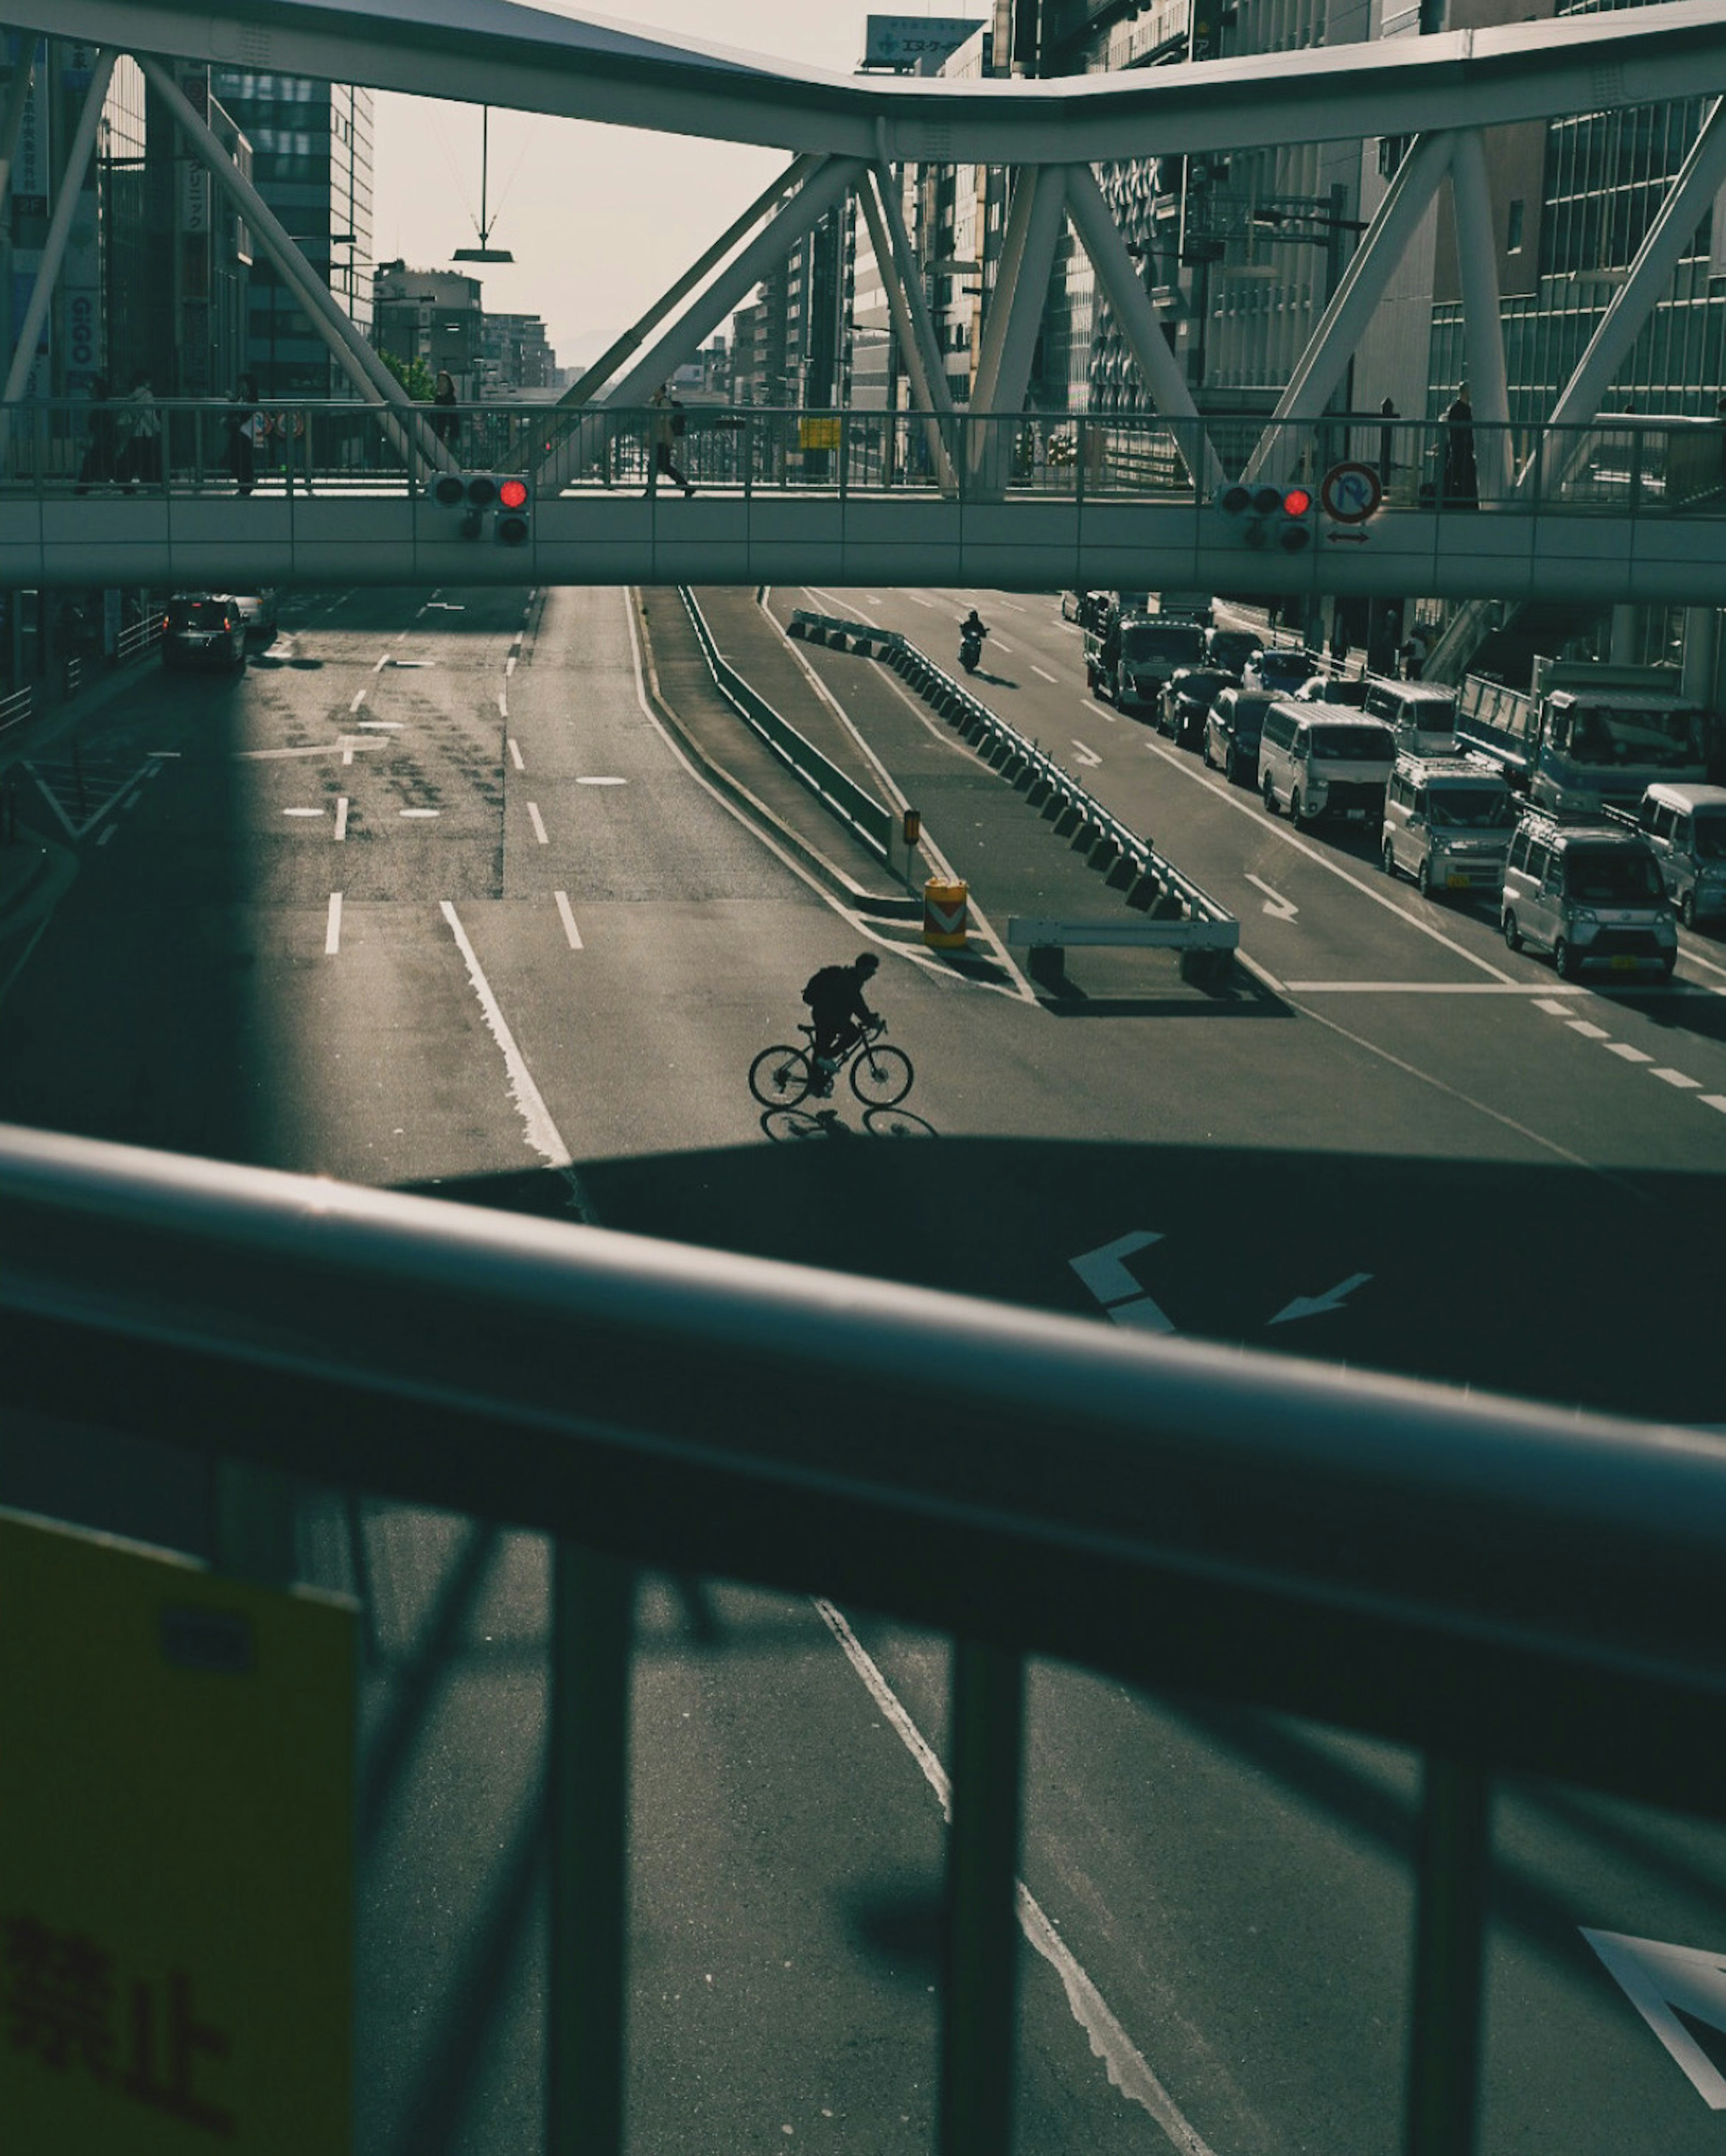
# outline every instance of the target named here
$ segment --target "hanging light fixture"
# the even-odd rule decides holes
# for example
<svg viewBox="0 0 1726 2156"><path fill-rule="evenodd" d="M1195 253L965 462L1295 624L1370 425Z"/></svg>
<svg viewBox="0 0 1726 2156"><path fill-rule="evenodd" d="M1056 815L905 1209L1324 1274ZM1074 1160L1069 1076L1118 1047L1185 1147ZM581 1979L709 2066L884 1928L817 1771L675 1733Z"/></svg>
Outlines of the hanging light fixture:
<svg viewBox="0 0 1726 2156"><path fill-rule="evenodd" d="M488 243L496 220L487 221L487 188L489 152L489 107L482 107L481 204L477 226L480 244L476 247L461 247L452 252L452 261L490 264L512 264L515 259L511 250L491 248Z"/></svg>

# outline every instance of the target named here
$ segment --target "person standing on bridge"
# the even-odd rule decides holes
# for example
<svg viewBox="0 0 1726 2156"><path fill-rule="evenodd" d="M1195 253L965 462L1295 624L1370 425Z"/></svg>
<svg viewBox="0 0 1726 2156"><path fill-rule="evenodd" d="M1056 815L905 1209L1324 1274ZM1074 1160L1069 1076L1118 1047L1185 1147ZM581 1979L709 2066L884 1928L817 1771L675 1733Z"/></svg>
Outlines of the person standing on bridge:
<svg viewBox="0 0 1726 2156"><path fill-rule="evenodd" d="M674 444L685 431L686 422L684 408L668 383L663 383L654 392L650 410L652 459L645 492L650 499L655 495L656 480L661 474L681 486L686 498L692 496L696 489L674 460Z"/></svg>
<svg viewBox="0 0 1726 2156"><path fill-rule="evenodd" d="M228 465L240 495L249 495L255 482L255 450L262 429L262 418L257 407L258 390L255 377L248 372L239 375L233 404L225 417L228 441Z"/></svg>
<svg viewBox="0 0 1726 2156"><path fill-rule="evenodd" d="M1472 408L1466 381L1444 416L1446 427L1441 506L1478 508L1478 487Z"/></svg>
<svg viewBox="0 0 1726 2156"><path fill-rule="evenodd" d="M456 386L449 369L440 369L437 375L432 402L434 408L432 423L436 438L447 447L454 444L459 433L460 424Z"/></svg>

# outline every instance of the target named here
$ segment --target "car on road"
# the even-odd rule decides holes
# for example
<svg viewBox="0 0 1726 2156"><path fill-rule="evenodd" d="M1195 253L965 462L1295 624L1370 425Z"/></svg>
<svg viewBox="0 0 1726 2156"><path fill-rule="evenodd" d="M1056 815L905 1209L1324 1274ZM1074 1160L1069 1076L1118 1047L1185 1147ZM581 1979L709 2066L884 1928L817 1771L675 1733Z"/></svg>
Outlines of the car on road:
<svg viewBox="0 0 1726 2156"><path fill-rule="evenodd" d="M1256 786L1261 728L1265 715L1279 699L1269 692L1235 687L1222 690L1208 711L1201 751L1207 767L1220 767L1230 783Z"/></svg>
<svg viewBox="0 0 1726 2156"><path fill-rule="evenodd" d="M1203 666L1180 667L1164 686L1159 703L1158 731L1173 737L1178 746L1197 747L1203 740L1206 716L1217 696L1226 688L1239 687L1239 676L1222 670Z"/></svg>
<svg viewBox="0 0 1726 2156"><path fill-rule="evenodd" d="M239 607L249 636L273 639L279 627L278 594L273 588L236 591L229 595Z"/></svg>
<svg viewBox="0 0 1726 2156"><path fill-rule="evenodd" d="M247 638L245 623L236 600L229 595L184 592L171 598L164 615L161 648L165 668L205 667L241 672L247 663Z"/></svg>
<svg viewBox="0 0 1726 2156"><path fill-rule="evenodd" d="M1297 827L1326 819L1363 824L1376 831L1383 821L1386 789L1396 754L1394 736L1383 722L1340 707L1305 705L1281 698L1266 712L1261 731L1258 775L1259 788L1266 810L1274 815L1285 804Z"/></svg>
<svg viewBox="0 0 1726 2156"><path fill-rule="evenodd" d="M1205 640L1205 663L1242 676L1248 664L1264 646L1263 636L1252 630L1213 626L1208 629Z"/></svg>
<svg viewBox="0 0 1726 2156"><path fill-rule="evenodd" d="M1436 898L1477 890L1502 890L1504 866L1516 819L1516 803L1502 771L1482 758L1462 755L1427 757L1405 752L1398 755L1387 788L1381 839L1381 865L1393 878L1400 870L1412 876L1423 896Z"/></svg>
<svg viewBox="0 0 1726 2156"><path fill-rule="evenodd" d="M1656 971L1669 978L1677 959L1677 926L1659 862L1646 837L1616 821L1561 822L1550 813L1527 812L1516 827L1505 866L1501 901L1501 929L1508 947L1519 952L1526 942L1550 951L1559 978L1574 980L1585 967L1602 967L1623 974Z"/></svg>
<svg viewBox="0 0 1726 2156"><path fill-rule="evenodd" d="M1297 645L1262 646L1242 669L1242 686L1271 691L1283 697L1292 696L1309 678L1320 670L1320 663L1312 654Z"/></svg>
<svg viewBox="0 0 1726 2156"><path fill-rule="evenodd" d="M1203 658L1203 630L1196 623L1167 621L1141 613L1124 613L1119 619L1117 654L1107 625L1087 632L1086 641L1086 684L1093 692L1107 695L1123 712L1137 705L1158 711L1164 687L1179 669L1199 665Z"/></svg>
<svg viewBox="0 0 1726 2156"><path fill-rule="evenodd" d="M1637 812L1637 822L1659 861L1667 889L1686 927L1693 928L1703 918L1726 920L1726 787L1662 783L1647 787Z"/></svg>
<svg viewBox="0 0 1726 2156"><path fill-rule="evenodd" d="M1326 703L1359 709L1366 704L1369 682L1366 676L1350 677L1331 674L1318 674L1307 678L1294 693L1294 701L1304 703Z"/></svg>

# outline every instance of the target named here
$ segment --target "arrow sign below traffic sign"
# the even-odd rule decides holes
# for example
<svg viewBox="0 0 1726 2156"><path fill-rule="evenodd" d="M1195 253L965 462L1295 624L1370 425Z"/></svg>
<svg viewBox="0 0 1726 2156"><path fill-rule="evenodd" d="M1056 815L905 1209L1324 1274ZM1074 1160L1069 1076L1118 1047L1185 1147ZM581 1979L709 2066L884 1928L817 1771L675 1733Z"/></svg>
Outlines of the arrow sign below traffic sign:
<svg viewBox="0 0 1726 2156"><path fill-rule="evenodd" d="M1333 1312L1340 1308L1347 1297L1358 1288L1369 1281L1373 1276L1358 1272L1320 1296L1296 1298L1269 1322L1273 1324Z"/></svg>
<svg viewBox="0 0 1726 2156"><path fill-rule="evenodd" d="M1246 880L1265 895L1264 913L1273 918L1282 920L1294 920L1299 909L1295 903L1275 891L1273 888L1256 875L1248 873Z"/></svg>
<svg viewBox="0 0 1726 2156"><path fill-rule="evenodd" d="M1726 1954L1582 1928L1582 1934L1712 2111L1726 2110L1726 2080L1677 2017L1680 2013L1726 2035Z"/></svg>

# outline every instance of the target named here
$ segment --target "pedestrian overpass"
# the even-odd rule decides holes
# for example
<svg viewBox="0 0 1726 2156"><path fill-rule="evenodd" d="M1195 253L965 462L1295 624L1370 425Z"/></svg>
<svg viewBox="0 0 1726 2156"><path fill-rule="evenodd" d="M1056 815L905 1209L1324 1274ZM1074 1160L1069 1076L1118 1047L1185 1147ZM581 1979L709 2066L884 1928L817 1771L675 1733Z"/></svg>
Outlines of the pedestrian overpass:
<svg viewBox="0 0 1726 2156"><path fill-rule="evenodd" d="M269 585L816 583L1018 588L1138 588L1516 601L1556 597L1700 605L1726 600L1726 506L1721 429L1711 420L1619 420L1554 430L1472 429L1477 480L1466 495L1445 495L1445 424L1327 417L1270 482L1197 484L1214 444L1240 469L1258 421L1213 413L1200 421L1035 419L693 406L675 459L695 491L654 470L653 411L607 406L574 418L547 406L494 406L458 413L452 437L425 439L369 404L304 406L272 414L254 489L242 496L222 459L220 413L203 404L164 404L162 469L136 485L80 485L88 404L6 408L11 471L0 489L0 583L16 587L217 588ZM496 482L510 475L527 480L523 508L501 507Z"/></svg>

